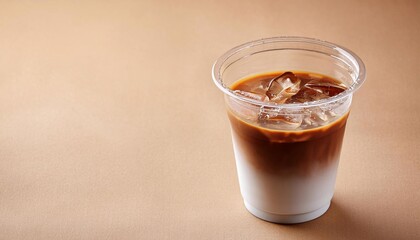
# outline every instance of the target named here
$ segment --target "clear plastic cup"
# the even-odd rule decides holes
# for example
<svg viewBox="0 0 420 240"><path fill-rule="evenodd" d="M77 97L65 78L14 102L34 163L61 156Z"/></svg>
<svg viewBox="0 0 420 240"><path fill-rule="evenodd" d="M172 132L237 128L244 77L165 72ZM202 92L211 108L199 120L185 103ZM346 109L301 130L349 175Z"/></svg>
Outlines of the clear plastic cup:
<svg viewBox="0 0 420 240"><path fill-rule="evenodd" d="M300 37L275 37L249 42L229 50L216 61L212 70L213 79L217 87L224 93L227 110L231 125L232 138L241 193L246 207L252 214L267 221L281 223L299 223L317 218L328 210L334 191L337 170L346 121L348 116L353 93L359 88L366 78L365 67L360 58L350 50L331 43L315 39ZM235 81L258 74L278 71L309 72L328 76L343 82L348 89L337 95L329 98L311 102L287 104L278 104L260 101L235 93L230 87ZM274 116L283 117L290 120L286 124L282 121L266 123L258 120L263 116ZM311 119L316 119L304 127L295 127Z"/></svg>

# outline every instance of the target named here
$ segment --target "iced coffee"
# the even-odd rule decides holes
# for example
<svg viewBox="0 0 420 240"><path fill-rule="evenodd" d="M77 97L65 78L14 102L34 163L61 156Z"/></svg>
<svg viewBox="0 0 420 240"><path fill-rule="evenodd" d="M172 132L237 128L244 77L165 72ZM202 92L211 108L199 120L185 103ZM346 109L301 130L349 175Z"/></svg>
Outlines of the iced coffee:
<svg viewBox="0 0 420 240"><path fill-rule="evenodd" d="M334 191L337 171L346 123L350 110L352 95L365 80L365 71L363 63L354 53L337 45L314 39L295 37L281 37L259 40L247 43L232 49L223 55L213 66L213 80L224 93L228 116L230 121L235 158L241 193L247 210L257 217L268 221L280 223L299 223L317 218L328 210Z"/></svg>

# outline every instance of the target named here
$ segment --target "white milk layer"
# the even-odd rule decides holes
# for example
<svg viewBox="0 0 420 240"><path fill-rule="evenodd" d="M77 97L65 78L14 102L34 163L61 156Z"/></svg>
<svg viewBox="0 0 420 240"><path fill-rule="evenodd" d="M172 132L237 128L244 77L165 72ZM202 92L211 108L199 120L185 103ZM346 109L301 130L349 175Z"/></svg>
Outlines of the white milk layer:
<svg viewBox="0 0 420 240"><path fill-rule="evenodd" d="M251 162L243 152L237 142L233 132L232 136L238 176L241 193L246 203L256 209L267 213L283 215L293 215L309 213L326 207L325 211L315 217L322 215L327 209L333 196L337 170L339 159L336 159L327 166L317 167L316 165L309 175L302 176L290 174L288 176L276 175L272 173L267 173L253 167L250 163ZM258 216L259 217L264 219L264 217Z"/></svg>

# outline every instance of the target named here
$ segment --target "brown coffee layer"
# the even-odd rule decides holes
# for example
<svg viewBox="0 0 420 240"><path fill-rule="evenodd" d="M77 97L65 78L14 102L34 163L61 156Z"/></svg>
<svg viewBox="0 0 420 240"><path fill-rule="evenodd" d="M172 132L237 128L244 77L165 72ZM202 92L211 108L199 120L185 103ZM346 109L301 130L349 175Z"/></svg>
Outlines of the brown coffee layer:
<svg viewBox="0 0 420 240"><path fill-rule="evenodd" d="M314 129L299 131L283 131L266 129L252 125L238 118L230 112L228 114L234 136L237 142L237 146L243 153L247 162L257 169L272 174L278 174L287 175L291 174L304 175L308 175L316 168L325 167L333 163L339 159L348 113L336 121L328 125Z"/></svg>

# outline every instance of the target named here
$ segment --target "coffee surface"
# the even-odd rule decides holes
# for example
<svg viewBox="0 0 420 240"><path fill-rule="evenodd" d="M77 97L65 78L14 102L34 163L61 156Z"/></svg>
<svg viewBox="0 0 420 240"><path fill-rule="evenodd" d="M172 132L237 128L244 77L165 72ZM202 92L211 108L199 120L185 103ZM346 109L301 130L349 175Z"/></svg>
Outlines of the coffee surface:
<svg viewBox="0 0 420 240"><path fill-rule="evenodd" d="M279 104L301 103L319 100L334 96L346 90L347 88L343 83L327 76L313 73L301 72L285 72L283 73L272 73L262 74L243 79L234 83L231 87L234 91L236 93L243 96L266 102L271 102Z"/></svg>

